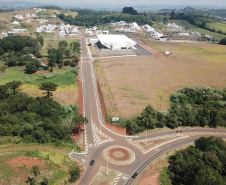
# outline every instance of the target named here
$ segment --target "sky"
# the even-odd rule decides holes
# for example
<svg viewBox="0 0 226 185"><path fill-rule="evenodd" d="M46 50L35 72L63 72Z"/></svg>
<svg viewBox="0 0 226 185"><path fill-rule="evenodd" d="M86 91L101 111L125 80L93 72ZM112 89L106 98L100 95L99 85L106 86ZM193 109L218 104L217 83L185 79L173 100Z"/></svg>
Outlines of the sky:
<svg viewBox="0 0 226 185"><path fill-rule="evenodd" d="M172 5L209 5L226 6L226 0L13 0L16 1L29 1L45 3L67 4L84 4L88 3L93 4L112 4L117 5L115 4L129 5L142 5L149 4L147 5L153 4ZM12 0L0 0L0 1L4 2L2 1L14 1Z"/></svg>

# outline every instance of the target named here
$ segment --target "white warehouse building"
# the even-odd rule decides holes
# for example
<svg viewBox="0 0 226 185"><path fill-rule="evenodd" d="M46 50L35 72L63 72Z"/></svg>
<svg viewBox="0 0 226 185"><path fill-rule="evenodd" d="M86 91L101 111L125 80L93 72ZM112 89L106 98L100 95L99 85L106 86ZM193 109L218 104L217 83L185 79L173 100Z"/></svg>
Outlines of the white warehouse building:
<svg viewBox="0 0 226 185"><path fill-rule="evenodd" d="M135 47L134 47L137 43L131 39L124 35L119 35L107 34L109 35L103 34L97 34L98 40L99 43L105 47L112 50L129 49L135 49Z"/></svg>

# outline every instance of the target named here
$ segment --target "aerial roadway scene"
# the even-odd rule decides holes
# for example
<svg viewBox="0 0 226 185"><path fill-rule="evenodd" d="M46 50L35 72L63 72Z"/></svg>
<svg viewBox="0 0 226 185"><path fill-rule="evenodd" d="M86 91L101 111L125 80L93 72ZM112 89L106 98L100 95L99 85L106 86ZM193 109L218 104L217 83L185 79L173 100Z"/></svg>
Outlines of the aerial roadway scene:
<svg viewBox="0 0 226 185"><path fill-rule="evenodd" d="M191 1L171 0L109 1L99 0L95 1L59 0L0 0L0 185L160 185L226 185L226 0L205 0Z"/></svg>

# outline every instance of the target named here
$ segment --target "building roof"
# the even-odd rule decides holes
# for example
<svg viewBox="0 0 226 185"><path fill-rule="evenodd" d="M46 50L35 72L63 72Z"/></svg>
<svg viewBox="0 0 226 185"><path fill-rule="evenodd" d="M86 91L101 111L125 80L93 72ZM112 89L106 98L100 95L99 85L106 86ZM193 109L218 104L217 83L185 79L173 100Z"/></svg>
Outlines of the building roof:
<svg viewBox="0 0 226 185"><path fill-rule="evenodd" d="M124 43L128 43L132 45L136 45L136 42L124 35L118 35L108 34L109 35L100 34L102 35L98 34L97 36L99 41L103 44L107 43L118 44Z"/></svg>

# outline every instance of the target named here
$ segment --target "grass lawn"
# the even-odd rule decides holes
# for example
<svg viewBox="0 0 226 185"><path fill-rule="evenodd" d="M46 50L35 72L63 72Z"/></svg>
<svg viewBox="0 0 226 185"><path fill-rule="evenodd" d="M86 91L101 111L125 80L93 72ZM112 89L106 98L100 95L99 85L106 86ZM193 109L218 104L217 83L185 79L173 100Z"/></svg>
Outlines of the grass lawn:
<svg viewBox="0 0 226 185"><path fill-rule="evenodd" d="M105 184L107 185L114 184L115 179L117 178L120 173L117 171L110 169L108 169L108 176L106 175L107 173L107 168L102 166L101 167L97 173L92 183L90 184L95 185Z"/></svg>
<svg viewBox="0 0 226 185"><path fill-rule="evenodd" d="M225 35L217 33L211 32L205 29L203 29L191 24L188 22L184 20L183 21L179 20L173 20L173 22L177 23L179 25L184 27L188 27L188 30L192 31L196 31L202 34L209 35L214 37L219 41L224 38L226 37ZM215 24L217 23L212 23ZM215 29L217 30L216 27Z"/></svg>
<svg viewBox="0 0 226 185"><path fill-rule="evenodd" d="M55 33L48 33L44 32L46 33L39 33L39 36L42 36L44 38L53 38L53 37Z"/></svg>
<svg viewBox="0 0 226 185"><path fill-rule="evenodd" d="M5 73L1 74L0 75L0 85L3 85L14 80L19 80L23 82L22 91L25 92L30 95L35 97L40 96L42 96L42 91L38 89L38 85L45 82L52 82L57 84L58 86L57 90L53 93L54 99L63 105L67 105L70 104L74 105L78 100L78 84L76 75L72 73L65 73L71 68L69 67L65 67L64 69L60 69L56 68L53 69L55 73L51 73L46 71L40 71L39 73L35 74L28 74L24 73L24 67L9 67L11 68L7 68ZM49 79L43 79L46 75L50 77ZM5 63L1 62L0 61L0 67L5 65L3 64Z"/></svg>
<svg viewBox="0 0 226 185"><path fill-rule="evenodd" d="M49 184L61 184L69 179L69 168L77 166L78 164L70 159L67 154L52 150L41 149L37 150L33 150L29 150L9 151L0 152L0 180L1 184L27 184L25 181L30 177L36 177L30 172L34 165L38 165L41 173L37 176L36 181L38 184L42 182L43 178L47 178L49 180Z"/></svg>

